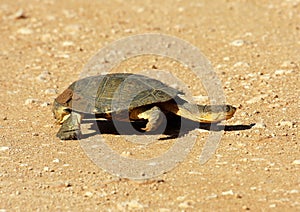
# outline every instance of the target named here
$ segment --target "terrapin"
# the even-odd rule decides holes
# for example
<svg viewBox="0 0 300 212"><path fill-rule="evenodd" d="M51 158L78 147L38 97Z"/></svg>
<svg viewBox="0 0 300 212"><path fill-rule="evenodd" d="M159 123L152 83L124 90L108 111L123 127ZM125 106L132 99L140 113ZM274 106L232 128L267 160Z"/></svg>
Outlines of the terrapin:
<svg viewBox="0 0 300 212"><path fill-rule="evenodd" d="M135 121L143 119L148 121L145 128L141 129L145 131L155 131L163 121L163 113L172 113L197 122L212 123L219 122L223 120L229 119L234 115L236 108L230 105L195 105L179 97L183 93L166 85L159 81L142 75L125 73L115 73L111 74L93 76L81 79L73 83L54 100L53 107L53 112L57 123L62 125L56 136L62 140L75 139L79 139L81 135L80 124L84 114L93 114L110 120L113 118L122 121L126 120Z"/></svg>

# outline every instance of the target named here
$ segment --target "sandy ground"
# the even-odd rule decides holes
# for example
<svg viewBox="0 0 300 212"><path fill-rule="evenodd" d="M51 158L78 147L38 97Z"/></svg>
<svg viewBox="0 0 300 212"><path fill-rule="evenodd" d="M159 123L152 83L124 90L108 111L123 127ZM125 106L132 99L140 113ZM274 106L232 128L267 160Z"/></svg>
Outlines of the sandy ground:
<svg viewBox="0 0 300 212"><path fill-rule="evenodd" d="M101 1L68 0L64 1L44 0L16 1L0 0L0 33L1 37L0 62L0 211L123 211L127 210L172 211L300 211L300 169L299 119L300 5L299 0L269 1ZM199 48L210 61L222 83L227 102L238 107L235 117L229 120L217 152L204 166L197 161L210 131L195 129L190 132L196 135L196 143L187 157L172 170L150 180L140 181L119 178L106 172L92 162L81 147L80 141L61 141L55 136L60 126L55 125L51 109L52 100L73 81L78 79L84 65L99 49L116 40L132 35L151 32L164 33L187 41ZM145 68L158 68L168 70L186 83L192 95L199 96L202 85L193 81L192 71L184 71L174 62L152 56L134 59L119 67L120 71L137 72ZM149 149L142 145L125 142L122 136L106 132L103 137L112 148L121 154L133 157L153 157L162 153L172 146L174 139L159 141Z"/></svg>

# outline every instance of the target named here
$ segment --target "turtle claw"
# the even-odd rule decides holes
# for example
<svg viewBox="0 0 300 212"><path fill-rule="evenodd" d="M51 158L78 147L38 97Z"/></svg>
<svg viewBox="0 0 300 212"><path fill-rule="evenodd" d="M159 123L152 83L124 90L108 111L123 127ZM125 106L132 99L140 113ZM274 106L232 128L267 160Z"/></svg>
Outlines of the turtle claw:
<svg viewBox="0 0 300 212"><path fill-rule="evenodd" d="M141 130L146 131L144 132L155 131L152 129L156 129L154 127L150 126L149 127L147 123L147 126L145 128L141 128Z"/></svg>
<svg viewBox="0 0 300 212"><path fill-rule="evenodd" d="M77 113L73 112L72 112L68 118L63 122L61 127L56 136L62 140L73 140L80 139L81 135L80 124L81 119L81 115Z"/></svg>
<svg viewBox="0 0 300 212"><path fill-rule="evenodd" d="M60 130L57 134L56 136L60 139L63 140L74 140L79 139L81 138L81 134L80 130L78 130L64 131Z"/></svg>

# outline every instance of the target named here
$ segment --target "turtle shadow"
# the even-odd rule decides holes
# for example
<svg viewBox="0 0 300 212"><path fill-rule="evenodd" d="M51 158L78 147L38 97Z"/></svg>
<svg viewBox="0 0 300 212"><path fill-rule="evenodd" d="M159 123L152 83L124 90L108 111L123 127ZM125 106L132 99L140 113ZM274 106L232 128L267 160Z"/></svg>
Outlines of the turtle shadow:
<svg viewBox="0 0 300 212"><path fill-rule="evenodd" d="M210 131L239 131L251 129L255 124L243 125L227 125L206 123L202 123L196 122L171 114L166 117L166 120L156 131L146 132L140 129L145 127L148 121L124 122L119 121L97 120L98 119L90 120L83 120L82 124L88 123L92 125L90 125L89 130L93 132L83 134L82 139L88 138L97 135L101 134L124 135L157 135L162 134L166 136L158 140L162 140L175 139L181 137L187 134L191 131L196 129L200 129Z"/></svg>

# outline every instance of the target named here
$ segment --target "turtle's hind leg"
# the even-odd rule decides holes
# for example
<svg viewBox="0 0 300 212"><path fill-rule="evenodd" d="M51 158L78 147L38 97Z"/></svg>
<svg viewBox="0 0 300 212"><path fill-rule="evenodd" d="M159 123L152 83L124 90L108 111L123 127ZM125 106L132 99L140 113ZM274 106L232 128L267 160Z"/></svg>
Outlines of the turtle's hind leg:
<svg viewBox="0 0 300 212"><path fill-rule="evenodd" d="M162 124L164 119L164 115L162 111L161 111L159 107L155 106L150 109L143 112L138 115L139 118L148 120L148 123L147 123L145 128L142 128L142 130L149 131L154 131L158 129L161 124Z"/></svg>
<svg viewBox="0 0 300 212"><path fill-rule="evenodd" d="M80 114L75 112L71 112L68 118L63 122L61 127L56 136L62 140L71 140L80 139L81 135L80 125L81 119L82 118Z"/></svg>

